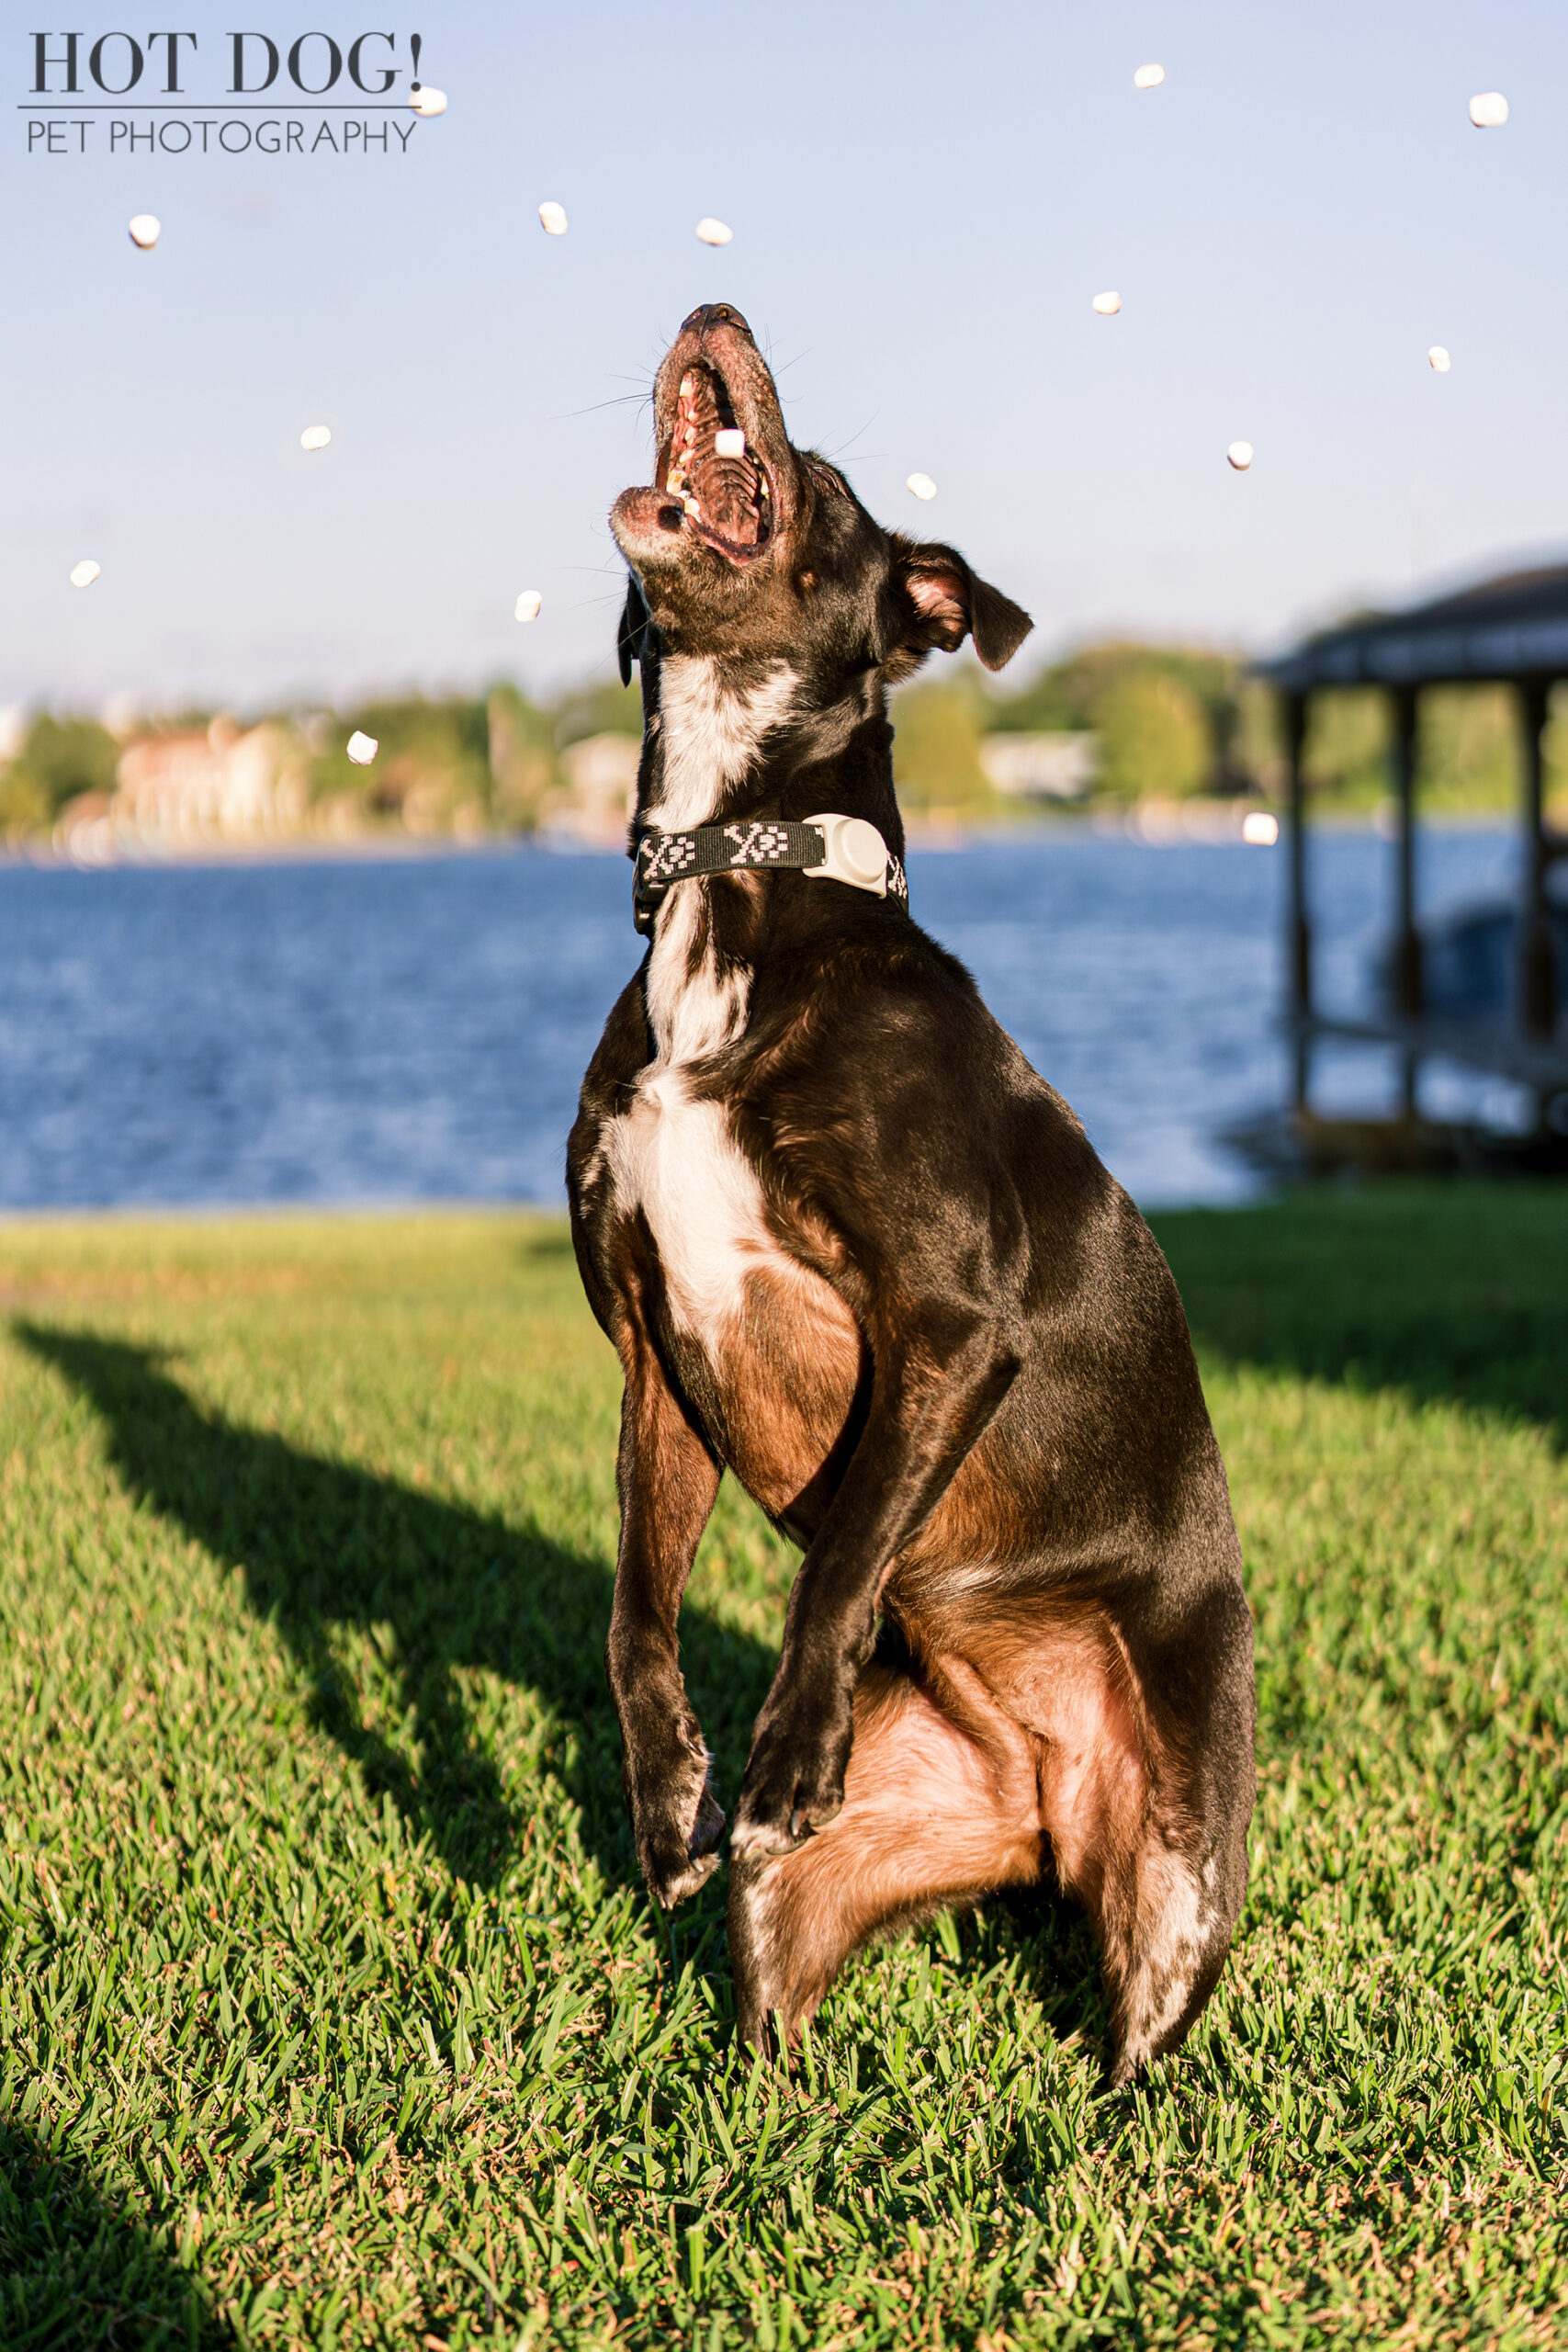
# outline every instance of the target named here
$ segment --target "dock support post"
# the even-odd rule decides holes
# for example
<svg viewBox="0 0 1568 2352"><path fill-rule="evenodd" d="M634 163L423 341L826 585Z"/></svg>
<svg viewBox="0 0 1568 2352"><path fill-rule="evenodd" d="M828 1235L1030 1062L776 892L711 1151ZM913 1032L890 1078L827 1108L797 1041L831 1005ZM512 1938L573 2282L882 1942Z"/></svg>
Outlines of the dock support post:
<svg viewBox="0 0 1568 2352"><path fill-rule="evenodd" d="M1518 949L1517 1012L1520 1028L1530 1036L1551 1036L1556 1023L1556 976L1552 940L1547 922L1546 880L1550 854L1544 825L1544 733L1548 719L1550 684L1546 679L1521 680L1517 688L1523 775L1522 812L1524 831Z"/></svg>
<svg viewBox="0 0 1568 2352"><path fill-rule="evenodd" d="M1396 903L1393 972L1396 1010L1404 1020L1418 1020L1424 1009L1421 943L1416 922L1415 855L1416 800L1419 703L1415 689L1397 689L1392 694L1392 728L1390 746L1390 774L1395 800ZM1402 1102L1405 1118L1414 1119L1416 1110L1419 1056L1407 1048L1402 1062Z"/></svg>
<svg viewBox="0 0 1568 2352"><path fill-rule="evenodd" d="M1283 712L1288 775L1289 888L1287 920L1287 971L1293 1047L1292 1102L1297 1112L1306 1108L1310 1080L1310 1024L1312 1011L1312 941L1307 909L1305 865L1305 794L1304 752L1309 705L1305 692L1286 695Z"/></svg>

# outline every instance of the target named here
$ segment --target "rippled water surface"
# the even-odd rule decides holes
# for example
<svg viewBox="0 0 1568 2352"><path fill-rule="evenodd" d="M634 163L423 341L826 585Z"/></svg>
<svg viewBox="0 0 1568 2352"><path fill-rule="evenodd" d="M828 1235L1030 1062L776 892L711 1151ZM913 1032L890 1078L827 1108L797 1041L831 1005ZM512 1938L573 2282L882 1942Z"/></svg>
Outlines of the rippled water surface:
<svg viewBox="0 0 1568 2352"><path fill-rule="evenodd" d="M440 1198L560 1200L564 1140L582 1069L611 1002L639 960L623 858L513 851L378 862L78 872L0 865L0 1205ZM1085 831L1059 831L910 857L911 903L919 920L968 963L997 1015L1081 1114L1104 1159L1144 1204L1244 1198L1258 1179L1217 1140L1220 1129L1281 1099L1285 1059L1276 1034L1283 854L1238 845L1156 847ZM1365 1001L1372 946L1386 912L1391 850L1371 835L1337 832L1314 843L1325 993L1345 1006ZM1423 842L1422 902L1432 910L1496 890L1512 867L1504 834L1450 831ZM1379 1055L1337 1056L1324 1082L1342 1103L1381 1102L1389 1079ZM1435 1073L1434 1108L1459 1102L1460 1088Z"/></svg>

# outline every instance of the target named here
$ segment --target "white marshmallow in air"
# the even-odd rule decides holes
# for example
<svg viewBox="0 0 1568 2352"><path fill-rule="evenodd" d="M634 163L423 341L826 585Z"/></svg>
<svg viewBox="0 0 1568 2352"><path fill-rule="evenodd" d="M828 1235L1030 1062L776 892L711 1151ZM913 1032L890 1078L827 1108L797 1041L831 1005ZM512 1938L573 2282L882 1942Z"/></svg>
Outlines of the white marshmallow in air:
<svg viewBox="0 0 1568 2352"><path fill-rule="evenodd" d="M1247 471L1253 462L1254 453L1253 445L1245 440L1236 440L1228 447L1226 452L1227 460L1233 469L1238 471Z"/></svg>
<svg viewBox="0 0 1568 2352"><path fill-rule="evenodd" d="M1092 308L1095 313L1101 316L1111 316L1119 313L1122 306L1122 299L1119 291L1108 290L1096 294L1092 300Z"/></svg>
<svg viewBox="0 0 1568 2352"><path fill-rule="evenodd" d="M908 492L922 501L930 501L937 495L937 487L931 477L925 473L917 471L908 476L906 486Z"/></svg>
<svg viewBox="0 0 1568 2352"><path fill-rule="evenodd" d="M1445 346L1434 345L1427 350L1427 358L1430 368L1435 372L1443 373L1450 372L1451 366L1450 355Z"/></svg>
<svg viewBox="0 0 1568 2352"><path fill-rule="evenodd" d="M435 118L446 110L448 100L445 92L431 85L422 85L411 93L409 103L414 113L425 118Z"/></svg>
<svg viewBox="0 0 1568 2352"><path fill-rule="evenodd" d="M304 451L313 453L321 451L331 445L333 435L331 427L322 423L304 428L299 436L299 446Z"/></svg>
<svg viewBox="0 0 1568 2352"><path fill-rule="evenodd" d="M518 596L514 608L514 618L521 623L530 623L536 618L542 608L542 594L537 590L526 590Z"/></svg>
<svg viewBox="0 0 1568 2352"><path fill-rule="evenodd" d="M347 759L355 764L367 765L373 763L378 749L378 739L372 738L363 731L355 729L351 735L345 747Z"/></svg>
<svg viewBox="0 0 1568 2352"><path fill-rule="evenodd" d="M1160 63L1151 62L1138 66L1133 77L1134 88L1141 92L1160 86L1166 79L1165 68Z"/></svg>
<svg viewBox="0 0 1568 2352"><path fill-rule="evenodd" d="M128 232L131 242L141 251L151 251L156 246L161 233L161 222L157 217L148 213L141 213L132 217L128 225Z"/></svg>
<svg viewBox="0 0 1568 2352"><path fill-rule="evenodd" d="M99 578L101 568L98 562L89 558L77 562L72 569L69 575L71 584L79 589L88 587Z"/></svg>
<svg viewBox="0 0 1568 2352"><path fill-rule="evenodd" d="M553 236L562 236L568 232L568 219L565 209L558 202L547 200L541 203L538 208L538 216L545 232Z"/></svg>
<svg viewBox="0 0 1568 2352"><path fill-rule="evenodd" d="M743 429L721 429L715 435L715 451L721 458L734 458L744 457L746 450L746 440Z"/></svg>
<svg viewBox="0 0 1568 2352"><path fill-rule="evenodd" d="M724 246L732 241L733 232L726 223L710 216L705 216L696 223L695 233L699 241L713 246Z"/></svg>
<svg viewBox="0 0 1568 2352"><path fill-rule="evenodd" d="M1472 126L1483 130L1504 127L1509 119L1508 102L1502 93L1495 91L1475 94L1471 97L1468 107L1469 119Z"/></svg>

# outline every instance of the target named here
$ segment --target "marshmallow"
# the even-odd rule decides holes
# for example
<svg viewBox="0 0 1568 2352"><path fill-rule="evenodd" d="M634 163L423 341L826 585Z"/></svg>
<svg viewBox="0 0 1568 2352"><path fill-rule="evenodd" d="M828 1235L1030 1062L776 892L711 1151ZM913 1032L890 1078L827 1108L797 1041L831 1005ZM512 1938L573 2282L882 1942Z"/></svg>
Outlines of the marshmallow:
<svg viewBox="0 0 1568 2352"><path fill-rule="evenodd" d="M696 223L695 233L700 242L715 246L727 245L732 239L733 232L727 224L712 217L705 217Z"/></svg>
<svg viewBox="0 0 1568 2352"><path fill-rule="evenodd" d="M1138 66L1133 77L1134 88L1141 91L1156 88L1164 83L1166 76L1163 65L1152 62Z"/></svg>
<svg viewBox="0 0 1568 2352"><path fill-rule="evenodd" d="M907 478L906 488L919 500L929 501L937 495L937 487L934 481L929 475L922 472L915 472Z"/></svg>
<svg viewBox="0 0 1568 2352"><path fill-rule="evenodd" d="M746 447L745 433L739 429L722 429L716 434L715 447L716 455L726 458L738 458L745 455Z"/></svg>
<svg viewBox="0 0 1568 2352"><path fill-rule="evenodd" d="M148 213L142 213L132 217L129 223L129 234L132 243L141 250L152 250L156 246L161 232L161 223L157 217Z"/></svg>
<svg viewBox="0 0 1568 2352"><path fill-rule="evenodd" d="M1279 840L1279 821L1273 814L1263 811L1249 811L1243 820L1242 838L1245 842L1258 846L1274 846Z"/></svg>
<svg viewBox="0 0 1568 2352"><path fill-rule="evenodd" d="M322 423L306 427L299 435L299 447L307 452L316 452L326 448L331 443L333 435L331 427Z"/></svg>
<svg viewBox="0 0 1568 2352"><path fill-rule="evenodd" d="M1450 371L1451 365L1450 355L1445 346L1434 345L1428 349L1427 356L1429 366L1435 372L1445 373Z"/></svg>
<svg viewBox="0 0 1568 2352"><path fill-rule="evenodd" d="M75 564L69 573L71 584L77 588L85 588L89 586L100 577L101 567L96 560L85 559Z"/></svg>
<svg viewBox="0 0 1568 2352"><path fill-rule="evenodd" d="M1122 299L1118 291L1108 290L1097 294L1092 300L1092 308L1095 313L1103 316L1117 315L1122 306Z"/></svg>
<svg viewBox="0 0 1568 2352"><path fill-rule="evenodd" d="M345 748L348 760L355 764L368 765L374 761L378 748L378 741L359 730L351 733Z"/></svg>
<svg viewBox="0 0 1568 2352"><path fill-rule="evenodd" d="M433 118L440 115L446 110L448 100L445 92L431 85L422 85L411 91L410 103L412 109L423 117Z"/></svg>
<svg viewBox="0 0 1568 2352"><path fill-rule="evenodd" d="M1468 107L1469 120L1477 129L1500 128L1507 122L1509 116L1508 102L1503 94L1495 91L1476 94L1471 97Z"/></svg>
<svg viewBox="0 0 1568 2352"><path fill-rule="evenodd" d="M537 590L526 590L518 596L514 608L514 618L521 623L531 623L538 615L542 607L542 594Z"/></svg>
<svg viewBox="0 0 1568 2352"><path fill-rule="evenodd" d="M547 200L538 206L538 216L546 233L555 236L564 235L568 229L568 219L564 208L558 203L552 200Z"/></svg>
<svg viewBox="0 0 1568 2352"><path fill-rule="evenodd" d="M1229 464L1236 470L1245 471L1250 468L1254 455L1253 445L1244 440L1237 440L1229 445L1226 454Z"/></svg>

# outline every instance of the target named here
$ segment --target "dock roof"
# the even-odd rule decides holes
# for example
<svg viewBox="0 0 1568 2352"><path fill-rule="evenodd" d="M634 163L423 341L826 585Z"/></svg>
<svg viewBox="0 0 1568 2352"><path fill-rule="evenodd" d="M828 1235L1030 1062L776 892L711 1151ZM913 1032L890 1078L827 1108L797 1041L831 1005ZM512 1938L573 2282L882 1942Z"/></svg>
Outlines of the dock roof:
<svg viewBox="0 0 1568 2352"><path fill-rule="evenodd" d="M1568 676L1568 563L1547 568L1507 573L1403 612L1372 614L1307 639L1289 653L1258 665L1258 673L1287 694L1361 684L1407 689L1428 684Z"/></svg>

